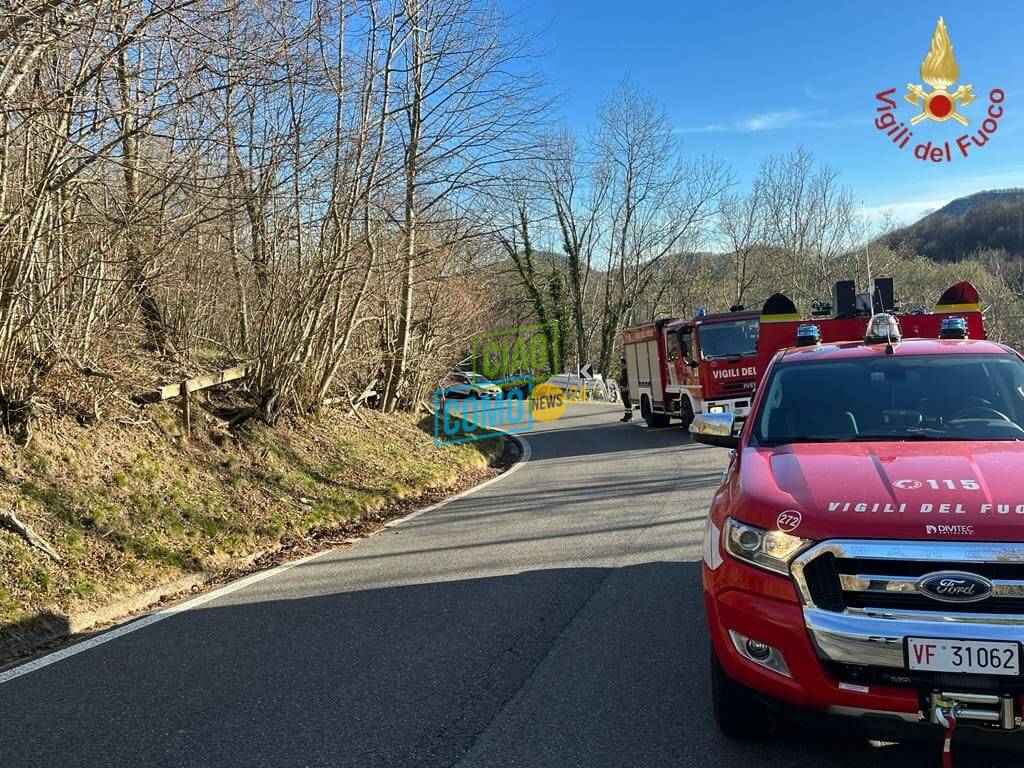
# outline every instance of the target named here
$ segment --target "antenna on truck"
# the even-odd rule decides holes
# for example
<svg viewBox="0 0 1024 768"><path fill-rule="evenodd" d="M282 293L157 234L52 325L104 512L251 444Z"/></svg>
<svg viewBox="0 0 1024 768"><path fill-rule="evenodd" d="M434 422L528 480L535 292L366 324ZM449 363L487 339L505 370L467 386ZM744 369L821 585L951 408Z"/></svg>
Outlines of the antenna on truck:
<svg viewBox="0 0 1024 768"><path fill-rule="evenodd" d="M869 292L869 302L873 310L874 307L873 282L870 258L868 233L870 228L865 205L863 200L861 201L862 209L862 217L864 225L863 236L864 240L863 244L867 284Z"/></svg>

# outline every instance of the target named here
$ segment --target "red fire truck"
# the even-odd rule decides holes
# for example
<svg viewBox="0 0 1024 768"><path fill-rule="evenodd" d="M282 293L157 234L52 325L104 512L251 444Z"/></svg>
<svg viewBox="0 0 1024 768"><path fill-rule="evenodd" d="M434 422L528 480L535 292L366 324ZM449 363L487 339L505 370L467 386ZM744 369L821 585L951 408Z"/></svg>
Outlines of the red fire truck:
<svg viewBox="0 0 1024 768"><path fill-rule="evenodd" d="M779 350L795 346L797 329L806 323L815 325L822 343L862 339L870 316L878 311L894 313L906 338L939 338L942 319L953 316L965 318L970 339L986 338L976 289L968 282L957 283L944 292L933 312L898 312L890 278L872 279L867 293L857 295L853 281L839 281L834 288L832 303L817 303L811 318L801 318L790 298L778 293L768 299L761 311L740 309L712 315L699 311L695 317L663 319L625 329L623 335L630 399L650 427L667 426L674 417L687 429L696 413L732 413L739 421L747 416L754 391L768 362Z"/></svg>

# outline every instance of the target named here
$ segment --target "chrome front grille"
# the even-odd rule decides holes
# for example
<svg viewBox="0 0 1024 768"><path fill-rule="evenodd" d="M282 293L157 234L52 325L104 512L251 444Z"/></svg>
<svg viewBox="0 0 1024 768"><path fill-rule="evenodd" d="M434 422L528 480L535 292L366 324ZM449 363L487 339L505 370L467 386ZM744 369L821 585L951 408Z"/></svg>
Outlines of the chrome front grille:
<svg viewBox="0 0 1024 768"><path fill-rule="evenodd" d="M933 612L943 615L981 614L1019 615L1024 622L1024 546L949 542L933 543L882 541L835 541L820 544L797 558L793 567L793 574L805 604L825 611L858 613L865 610L903 610L917 612ZM970 601L939 599L922 588L923 578L944 572L953 572L978 577L991 587L991 593L982 599Z"/></svg>

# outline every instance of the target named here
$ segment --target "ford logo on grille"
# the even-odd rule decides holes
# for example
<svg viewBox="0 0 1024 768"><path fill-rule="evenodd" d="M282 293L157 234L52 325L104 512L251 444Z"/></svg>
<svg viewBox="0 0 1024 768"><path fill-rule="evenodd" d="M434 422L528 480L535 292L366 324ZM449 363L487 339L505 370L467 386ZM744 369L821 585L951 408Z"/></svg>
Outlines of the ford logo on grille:
<svg viewBox="0 0 1024 768"><path fill-rule="evenodd" d="M927 574L921 577L918 582L918 590L931 598L939 601L963 603L984 600L992 594L993 585L989 580L977 575L958 571L944 571Z"/></svg>

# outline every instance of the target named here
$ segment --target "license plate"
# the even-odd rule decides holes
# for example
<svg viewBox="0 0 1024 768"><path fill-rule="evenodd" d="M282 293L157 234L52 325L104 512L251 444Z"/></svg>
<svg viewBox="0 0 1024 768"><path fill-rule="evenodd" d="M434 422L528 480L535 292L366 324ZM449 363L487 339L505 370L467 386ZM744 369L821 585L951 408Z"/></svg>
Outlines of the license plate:
<svg viewBox="0 0 1024 768"><path fill-rule="evenodd" d="M956 672L995 675L1016 676L1020 674L1020 648L1018 642L979 641L907 637L906 653L908 669L913 670L944 672Z"/></svg>

